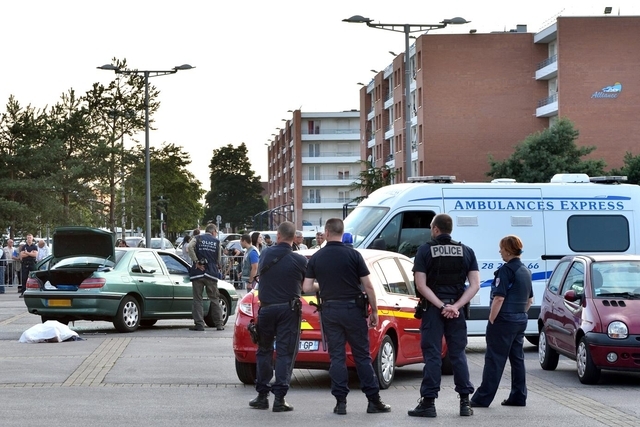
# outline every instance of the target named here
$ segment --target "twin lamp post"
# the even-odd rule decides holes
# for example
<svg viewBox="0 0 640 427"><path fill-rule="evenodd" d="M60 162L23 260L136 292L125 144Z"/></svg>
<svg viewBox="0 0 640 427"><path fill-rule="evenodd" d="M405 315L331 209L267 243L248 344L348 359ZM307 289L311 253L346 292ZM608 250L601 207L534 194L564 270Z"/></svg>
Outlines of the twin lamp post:
<svg viewBox="0 0 640 427"><path fill-rule="evenodd" d="M151 248L151 192L150 161L149 124L149 78L152 77L174 74L181 70L188 70L196 67L186 64L177 66L170 70L125 70L111 64L106 64L97 68L103 70L113 71L117 74L130 75L144 75L145 93L145 180L146 185L145 192L145 241L146 247Z"/></svg>
<svg viewBox="0 0 640 427"><path fill-rule="evenodd" d="M449 25L465 24L470 22L463 18L457 17L450 19L446 19L437 24L395 24L373 23L373 20L359 15L355 15L351 17L343 20L343 22L354 23L364 23L369 27L390 31L399 32L403 32L405 36L404 71L405 77L403 82L404 88L404 93L403 98L405 113L405 126L404 130L405 136L405 153L404 182L408 182L408 178L411 177L412 149L411 137L410 133L411 127L411 107L409 103L410 95L410 81L411 77L409 55L409 51L410 47L409 42L410 34L414 32L427 32L433 29L441 29Z"/></svg>

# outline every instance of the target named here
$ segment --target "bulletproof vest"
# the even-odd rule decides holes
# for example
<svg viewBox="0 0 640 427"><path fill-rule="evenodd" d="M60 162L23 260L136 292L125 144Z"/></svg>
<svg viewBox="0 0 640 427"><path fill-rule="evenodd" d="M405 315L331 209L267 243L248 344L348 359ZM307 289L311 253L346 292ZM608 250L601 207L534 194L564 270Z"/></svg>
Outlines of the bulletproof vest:
<svg viewBox="0 0 640 427"><path fill-rule="evenodd" d="M218 262L220 243L218 239L207 233L205 233L200 235L196 236L195 252L197 256L196 262L205 259L207 261L204 274L209 277L218 279Z"/></svg>
<svg viewBox="0 0 640 427"><path fill-rule="evenodd" d="M427 286L437 294L439 288L445 287L459 291L463 290L466 277L466 273L464 263L464 254L462 244L453 240L441 242L442 241L433 240L428 243L430 248L431 258L431 263L427 273Z"/></svg>

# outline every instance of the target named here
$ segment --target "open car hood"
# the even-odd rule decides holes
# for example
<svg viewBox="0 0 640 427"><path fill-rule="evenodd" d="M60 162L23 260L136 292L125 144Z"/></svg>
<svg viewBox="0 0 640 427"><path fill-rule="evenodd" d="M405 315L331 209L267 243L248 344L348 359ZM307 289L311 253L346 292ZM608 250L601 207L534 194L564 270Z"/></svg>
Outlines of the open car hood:
<svg viewBox="0 0 640 427"><path fill-rule="evenodd" d="M92 256L115 260L115 237L113 233L109 231L88 227L77 227L61 227L56 229L53 234L52 256L56 259L60 259L75 256Z"/></svg>

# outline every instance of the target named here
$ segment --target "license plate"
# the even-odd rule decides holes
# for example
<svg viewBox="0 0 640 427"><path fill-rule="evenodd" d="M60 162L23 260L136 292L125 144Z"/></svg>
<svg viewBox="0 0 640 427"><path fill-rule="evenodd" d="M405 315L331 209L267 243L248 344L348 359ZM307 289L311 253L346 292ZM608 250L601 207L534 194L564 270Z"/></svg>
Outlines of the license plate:
<svg viewBox="0 0 640 427"><path fill-rule="evenodd" d="M319 347L318 345L318 341L305 340L301 340L299 343L299 351L317 351Z"/></svg>
<svg viewBox="0 0 640 427"><path fill-rule="evenodd" d="M69 299L51 299L49 300L48 301L48 306L51 307L71 307L71 300Z"/></svg>

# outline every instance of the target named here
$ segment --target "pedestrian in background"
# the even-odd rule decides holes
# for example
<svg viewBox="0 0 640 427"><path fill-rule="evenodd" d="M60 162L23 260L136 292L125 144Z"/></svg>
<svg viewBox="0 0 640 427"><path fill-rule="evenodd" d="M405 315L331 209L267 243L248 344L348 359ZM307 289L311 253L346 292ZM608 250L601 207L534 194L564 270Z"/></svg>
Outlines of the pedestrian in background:
<svg viewBox="0 0 640 427"><path fill-rule="evenodd" d="M322 247L325 240L325 237L323 232L319 231L316 234L316 244L310 249L318 249Z"/></svg>
<svg viewBox="0 0 640 427"><path fill-rule="evenodd" d="M301 291L308 260L303 256L293 252L292 245L295 233L295 226L292 222L286 221L279 225L277 233L277 244L260 256L258 271L260 278L260 306L258 314L258 348L256 354L256 390L259 395L248 404L255 409L269 409L268 395L272 391L275 397L272 412L285 412L293 410L293 406L286 402L285 397L288 391L295 359L298 350L301 324ZM275 370L275 381L270 385ZM273 357L274 347L276 352L275 363Z"/></svg>
<svg viewBox="0 0 640 427"><path fill-rule="evenodd" d="M192 283L193 300L192 307L192 313L195 325L188 330L197 331L204 331L203 296L204 289L206 290L209 300L212 312L213 322L217 330L224 330L222 311L219 300L220 296L217 284L219 276L220 254L220 242L217 238L217 229L215 224L211 223L206 226L205 231L202 235L198 235L189 242L188 249L190 258L193 260L189 275Z"/></svg>
<svg viewBox="0 0 640 427"><path fill-rule="evenodd" d="M431 234L432 240L419 247L414 263L414 279L420 302L416 312L417 317L421 317L421 346L424 360L423 377L420 389L421 398L416 408L408 411L409 416L424 417L437 417L435 402L440 390L441 380L441 367L442 337L445 337L454 373L455 390L460 396L460 416L469 416L474 413L470 406L469 395L473 393L474 387L470 380L465 350L467 343L467 329L464 308L480 289L480 275L475 254L471 248L451 239L453 224L452 218L446 214L437 214L431 222ZM469 286L465 289L465 279L469 280Z"/></svg>
<svg viewBox="0 0 640 427"><path fill-rule="evenodd" d="M188 245L191 240L191 236L187 234L187 235L184 236L182 243L181 253L181 257L190 265L194 262L193 261L189 255L188 246Z"/></svg>
<svg viewBox="0 0 640 427"><path fill-rule="evenodd" d="M38 251L38 246L34 242L32 234L27 234L26 238L26 242L20 251L19 256L22 264L21 271L21 288L20 297L22 297L26 289L26 283L30 272L34 270L36 262Z"/></svg>
<svg viewBox="0 0 640 427"><path fill-rule="evenodd" d="M308 249L308 248L303 242L304 238L302 232L300 231L296 231L295 235L294 244L293 246L294 250L301 250Z"/></svg>
<svg viewBox="0 0 640 427"><path fill-rule="evenodd" d="M524 334L528 321L527 312L533 302L532 280L531 273L520 259L523 247L522 240L513 234L500 239L499 252L505 263L496 271L492 286L489 319L486 330L486 345L485 362L481 384L471 399L471 407L489 407L497 392L507 359L509 360L511 368L511 389L509 397L501 402L502 406L526 406L527 391L526 384L526 375L523 346L524 342Z"/></svg>
<svg viewBox="0 0 640 427"><path fill-rule="evenodd" d="M36 262L38 262L49 256L50 252L50 248L49 247L43 239L40 239L37 244L38 248L38 254L37 252Z"/></svg>
<svg viewBox="0 0 640 427"><path fill-rule="evenodd" d="M350 346L362 391L368 399L367 413L389 412L391 408L381 400L379 393L379 385L372 363L370 352L368 327L375 327L378 322L377 301L374 287L369 277L370 273L362 256L359 252L345 246L341 241L345 226L340 218L330 218L325 225L326 245L311 257L308 264L303 287L304 292L319 291L321 302L321 321L327 344L330 360L331 393L336 399L334 414L346 415L347 396L349 392L348 380L349 376L346 364L346 343ZM372 309L367 321L363 310L367 310L364 295L365 293ZM318 288L314 283L317 279Z"/></svg>
<svg viewBox="0 0 640 427"><path fill-rule="evenodd" d="M251 291L255 284L257 279L258 272L259 252L257 248L252 244L252 240L250 234L243 234L240 241L241 245L245 251L242 266L242 280L247 291L247 292Z"/></svg>

